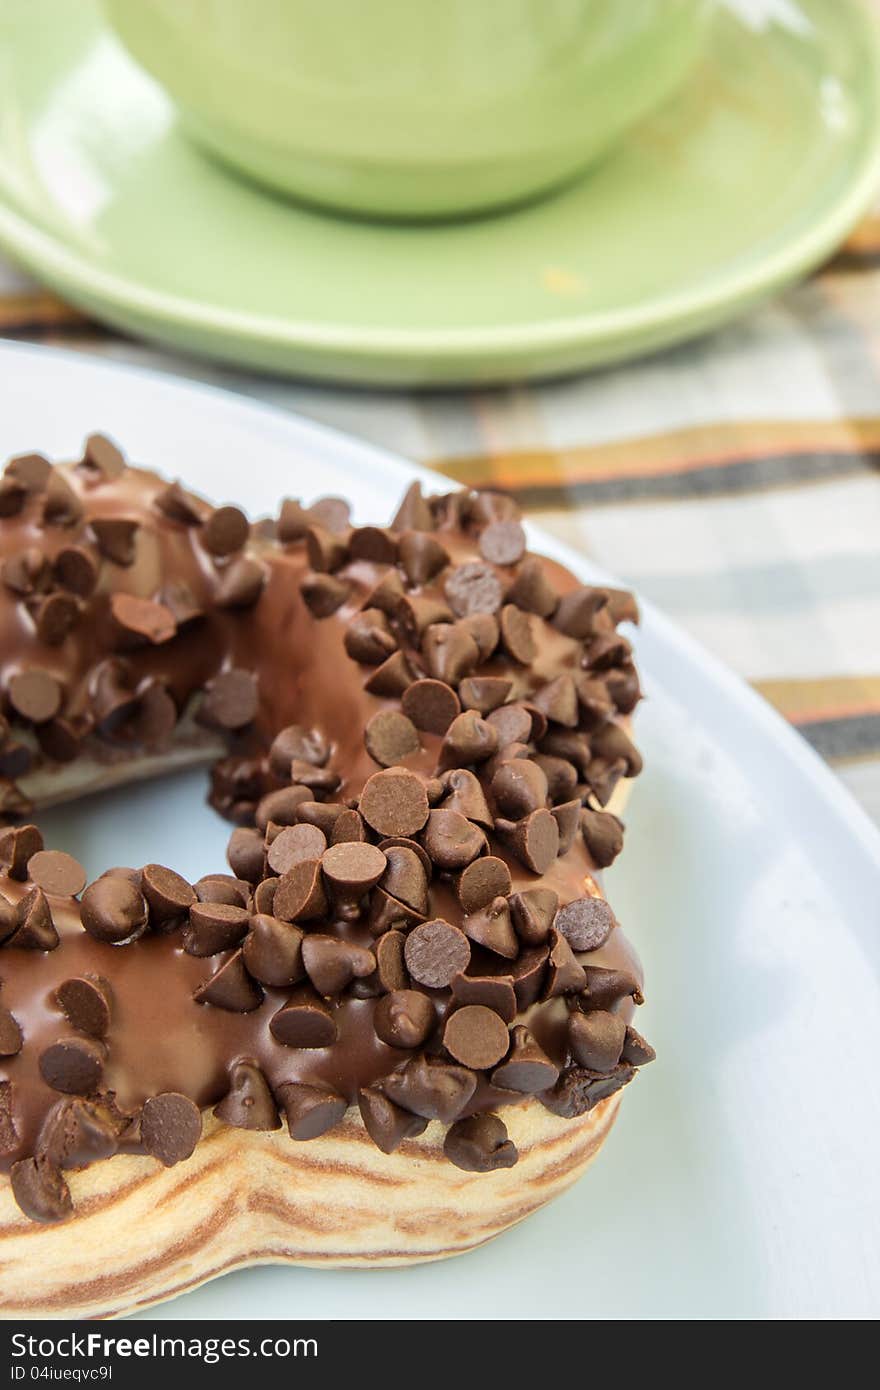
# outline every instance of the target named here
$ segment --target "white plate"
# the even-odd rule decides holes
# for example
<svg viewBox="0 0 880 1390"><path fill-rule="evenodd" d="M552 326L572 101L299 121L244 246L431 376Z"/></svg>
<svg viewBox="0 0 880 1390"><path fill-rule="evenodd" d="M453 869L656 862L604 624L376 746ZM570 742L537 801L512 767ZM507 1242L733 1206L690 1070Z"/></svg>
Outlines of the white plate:
<svg viewBox="0 0 880 1390"><path fill-rule="evenodd" d="M609 896L645 959L649 995L639 1023L658 1048L659 1060L628 1090L617 1127L590 1174L562 1199L485 1248L449 1262L390 1272L315 1271L264 1267L228 1276L145 1316L276 1318L746 1318L869 1317L880 1312L880 1215L878 1089L880 837L823 764L767 706L663 617L648 607L637 647L649 694L638 723L648 767L633 796L626 853L608 877ZM270 511L281 496L345 492L361 519L384 519L412 476L443 480L353 439L223 393L52 351L0 347L0 454L34 448L69 457L95 427L115 435L136 456L214 496ZM92 874L112 862L168 861L193 878L222 864L227 827L204 806L202 774L130 792L101 797L44 817L51 841L78 854ZM594 567L535 530L531 542L592 580Z"/></svg>

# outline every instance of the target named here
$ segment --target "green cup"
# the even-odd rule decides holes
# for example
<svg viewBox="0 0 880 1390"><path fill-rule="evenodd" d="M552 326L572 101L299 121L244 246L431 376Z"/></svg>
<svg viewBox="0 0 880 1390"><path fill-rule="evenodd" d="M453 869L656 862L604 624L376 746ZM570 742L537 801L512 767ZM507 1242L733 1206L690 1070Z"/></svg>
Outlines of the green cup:
<svg viewBox="0 0 880 1390"><path fill-rule="evenodd" d="M169 91L193 140L241 173L296 197L359 215L414 219L471 215L534 197L575 176L678 87L698 55L709 0L103 0L110 20L132 55Z"/></svg>

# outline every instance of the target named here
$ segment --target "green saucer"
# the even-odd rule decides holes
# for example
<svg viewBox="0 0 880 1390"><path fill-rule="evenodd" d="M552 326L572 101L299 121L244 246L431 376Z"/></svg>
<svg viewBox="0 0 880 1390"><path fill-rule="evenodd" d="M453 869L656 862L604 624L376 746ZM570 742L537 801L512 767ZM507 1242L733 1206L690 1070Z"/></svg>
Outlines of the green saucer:
<svg viewBox="0 0 880 1390"><path fill-rule="evenodd" d="M733 0L718 8L701 68L677 99L636 131L615 154L567 191L526 209L469 223L429 227L386 226L338 219L272 198L214 165L182 139L166 96L129 61L90 0L5 0L0 13L0 245L66 298L97 317L136 334L197 353L288 374L371 383L429 385L483 382L567 372L642 353L714 327L822 261L864 211L880 183L880 28L866 5L853 0Z"/></svg>

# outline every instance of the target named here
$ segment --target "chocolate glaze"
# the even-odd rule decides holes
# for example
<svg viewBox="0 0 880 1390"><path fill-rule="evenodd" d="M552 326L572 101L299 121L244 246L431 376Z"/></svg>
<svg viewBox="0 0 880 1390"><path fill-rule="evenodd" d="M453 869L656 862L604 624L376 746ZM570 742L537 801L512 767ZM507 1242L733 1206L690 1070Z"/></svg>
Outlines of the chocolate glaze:
<svg viewBox="0 0 880 1390"><path fill-rule="evenodd" d="M92 679L95 665L116 653L129 663L133 686L153 676L170 692L180 713L192 708L205 684L222 669L243 668L258 677L259 709L251 728L231 740L235 750L256 757L266 791L277 785L264 755L275 732L292 723L320 731L331 747L330 764L344 779L332 799L352 803L377 769L364 744L364 726L377 711L401 706L363 690L370 669L356 665L344 649L345 629L389 566L360 559L338 570L351 595L330 618L316 620L299 590L311 567L302 539L282 546L267 525L253 528L244 553L265 567L266 583L258 602L244 609L219 609L215 597L232 558L218 561L203 545L199 526L170 519L155 504L167 483L150 472L131 468L109 482L74 464L56 468L83 506L83 521L66 527L42 525L40 495L28 498L20 514L0 522L4 560L34 546L51 562L62 548L82 544L100 563L98 583L71 632L55 647L41 641L22 597L0 584L0 688L21 670L39 667L63 685L63 715L90 741L96 740ZM246 1014L194 1003L191 996L224 959L191 957L182 949L180 932L147 935L129 946L111 946L84 932L75 900L52 899L50 908L62 943L48 953L5 947L0 952L1 1001L20 1023L26 1043L18 1056L0 1062L0 1078L12 1082L18 1144L2 1156L3 1167L33 1152L40 1126L59 1095L42 1081L37 1062L43 1048L71 1031L52 997L61 981L86 972L103 976L112 983L113 1007L103 1085L124 1111L136 1112L147 1097L180 1090L200 1106L214 1105L227 1092L229 1065L241 1056L257 1059L273 1089L292 1081L331 1086L353 1103L360 1088L379 1081L413 1054L379 1042L372 1025L374 1000L342 996L330 1002L340 1038L332 1047L313 1050L285 1048L274 1040L267 1025L290 991L267 990L261 1007ZM171 580L186 585L202 615L167 643L120 648L108 607L114 593L159 599ZM525 667L499 653L478 667L479 676L502 675L514 683L509 700L527 700L556 676L582 670L583 643L540 621L537 658ZM598 890L596 872L581 838L540 877L530 872L490 834L489 849L509 864L514 891L540 885L554 888L563 904ZM567 1063L566 1002L556 999L534 1005L519 1016L558 1066ZM98 557L88 518L126 517L138 521L134 563L126 566ZM435 532L454 565L480 558L473 531L462 525L454 506ZM586 964L627 970L641 982L638 959L618 926L603 947L579 958ZM435 877L430 886L430 914L460 925L463 914L449 883ZM420 751L403 758L403 765L428 780L434 776L442 737L423 732ZM524 1102L520 1094L496 1090L484 1074L464 1114ZM362 921L315 924L362 946L376 945ZM505 973L506 962L474 945L470 973ZM577 580L559 565L544 560L545 574L560 595L577 588ZM0 874L0 893L15 904L31 886ZM412 596L442 597L442 579L406 588ZM450 991L431 991L441 1020ZM507 588L514 568L491 566ZM628 997L615 1006L628 1020L634 1010ZM603 613L596 630L613 631L613 622ZM10 712L13 739L21 722Z"/></svg>

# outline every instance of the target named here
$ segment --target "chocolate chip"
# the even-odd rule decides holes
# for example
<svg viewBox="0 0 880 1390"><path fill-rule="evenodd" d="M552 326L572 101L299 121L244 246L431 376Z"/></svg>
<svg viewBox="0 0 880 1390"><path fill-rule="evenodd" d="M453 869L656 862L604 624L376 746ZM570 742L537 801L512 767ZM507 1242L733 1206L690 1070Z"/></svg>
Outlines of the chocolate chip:
<svg viewBox="0 0 880 1390"><path fill-rule="evenodd" d="M474 1070L484 1070L492 1067L507 1054L510 1040L507 1027L497 1013L481 1004L466 1004L447 1016L443 1032L443 1044L446 1049L457 1061Z"/></svg>
<svg viewBox="0 0 880 1390"><path fill-rule="evenodd" d="M606 606L608 599L607 591L594 587L581 586L565 594L560 601L554 619L554 626L570 637L581 640L590 637L595 630L595 621L597 613Z"/></svg>
<svg viewBox="0 0 880 1390"><path fill-rule="evenodd" d="M11 478L5 477L0 480L0 517L8 518L19 514L24 506L26 491L22 485Z"/></svg>
<svg viewBox="0 0 880 1390"><path fill-rule="evenodd" d="M391 698L400 697L412 683L413 675L411 667L403 652L396 651L374 670L364 683L364 690L375 695Z"/></svg>
<svg viewBox="0 0 880 1390"><path fill-rule="evenodd" d="M533 888L514 894L509 900L513 923L517 934L522 942L529 947L542 944L547 938L558 908L558 895L554 890L545 888Z"/></svg>
<svg viewBox="0 0 880 1390"><path fill-rule="evenodd" d="M366 665L380 665L397 649L397 641L392 633L385 613L377 608L368 608L355 615L345 631L344 643L347 654L354 660Z"/></svg>
<svg viewBox="0 0 880 1390"><path fill-rule="evenodd" d="M524 866L535 874L545 874L557 858L559 846L559 829L551 813L545 809L539 809L514 824L498 821L495 826L499 833L504 833L512 851Z"/></svg>
<svg viewBox="0 0 880 1390"><path fill-rule="evenodd" d="M114 944L129 943L144 933L148 924L148 907L142 892L126 878L119 876L105 876L98 879L84 891L81 901L81 918L84 929L96 939Z"/></svg>
<svg viewBox="0 0 880 1390"><path fill-rule="evenodd" d="M214 973L206 982L193 992L193 1001L199 1004L206 1004L236 1013L248 1013L259 1007L263 999L263 991L249 976L244 965L241 950L236 950Z"/></svg>
<svg viewBox="0 0 880 1390"><path fill-rule="evenodd" d="M608 1009L624 997L632 997L636 1005L644 1002L639 983L633 974L628 971L588 965L584 967L586 978L585 988L578 1001L579 1006L586 1011L592 1009Z"/></svg>
<svg viewBox="0 0 880 1390"><path fill-rule="evenodd" d="M490 1113L482 1113L458 1121L451 1126L444 1139L444 1154L457 1167L466 1171L484 1173L514 1167L519 1157L515 1144L509 1139L506 1127L498 1116Z"/></svg>
<svg viewBox="0 0 880 1390"><path fill-rule="evenodd" d="M473 671L480 658L479 646L463 623L443 622L429 625L422 636L421 651L429 677L455 686L462 677Z"/></svg>
<svg viewBox="0 0 880 1390"><path fill-rule="evenodd" d="M174 1092L165 1092L145 1100L141 1116L141 1134L143 1145L147 1153L161 1161L167 1168L190 1157L200 1139L202 1131L202 1121L199 1109L192 1100L182 1094Z"/></svg>
<svg viewBox="0 0 880 1390"><path fill-rule="evenodd" d="M57 1222L71 1215L73 1206L69 1188L61 1173L44 1158L31 1157L17 1161L11 1166L10 1175L12 1193L19 1208L32 1220L46 1224Z"/></svg>
<svg viewBox="0 0 880 1390"><path fill-rule="evenodd" d="M578 798L569 802L551 808L551 812L557 824L559 831L559 843L558 852L560 856L567 854L574 842L578 829L581 810L581 803Z"/></svg>
<svg viewBox="0 0 880 1390"><path fill-rule="evenodd" d="M455 812L489 829L493 826L493 819L481 785L475 775L470 770L458 768L449 770L443 775L441 783L445 795L441 809Z"/></svg>
<svg viewBox="0 0 880 1390"><path fill-rule="evenodd" d="M60 763L72 762L79 754L82 744L82 737L70 721L63 719L56 719L39 726L35 732L41 751L47 759Z"/></svg>
<svg viewBox="0 0 880 1390"><path fill-rule="evenodd" d="M654 1048L634 1029L627 1024L621 1058L624 1063L637 1067L648 1064L657 1057Z"/></svg>
<svg viewBox="0 0 880 1390"><path fill-rule="evenodd" d="M428 1120L437 1119L444 1123L451 1123L473 1097L477 1079L473 1072L459 1065L430 1061L420 1053L407 1063L403 1069L386 1077L382 1083L382 1089L390 1099L407 1110Z"/></svg>
<svg viewBox="0 0 880 1390"><path fill-rule="evenodd" d="M302 945L302 959L307 975L319 994L326 996L339 995L355 978L365 978L372 974L376 967L376 959L371 951L335 937L317 933L311 933L305 936Z"/></svg>
<svg viewBox="0 0 880 1390"><path fill-rule="evenodd" d="M307 552L312 569L318 573L330 574L339 569L348 560L348 549L346 536L334 533L321 525L311 524L306 533Z"/></svg>
<svg viewBox="0 0 880 1390"><path fill-rule="evenodd" d="M367 837L366 828L362 819L358 812L350 808L344 808L334 822L331 837L333 845L339 844L365 841Z"/></svg>
<svg viewBox="0 0 880 1390"><path fill-rule="evenodd" d="M2 566L2 578L5 585L15 594L26 596L45 589L49 580L49 565L43 553L37 547L29 547L18 553L7 557Z"/></svg>
<svg viewBox="0 0 880 1390"><path fill-rule="evenodd" d="M11 1012L6 1008L0 1005L0 1057L14 1057L20 1052L23 1045L23 1035L19 1024Z"/></svg>
<svg viewBox="0 0 880 1390"><path fill-rule="evenodd" d="M82 518L84 510L82 503L76 493L61 473L55 471L51 474L46 487L42 514L43 526L54 525L64 527L76 525Z"/></svg>
<svg viewBox="0 0 880 1390"><path fill-rule="evenodd" d="M16 456L10 459L5 468L5 475L21 485L27 492L38 492L44 489L52 473L52 465L42 454L29 453Z"/></svg>
<svg viewBox="0 0 880 1390"><path fill-rule="evenodd" d="M448 986L456 974L465 970L470 960L470 946L463 932L442 919L433 919L414 928L407 937L404 950L405 962L410 975L419 983L431 988L442 988Z"/></svg>
<svg viewBox="0 0 880 1390"><path fill-rule="evenodd" d="M312 790L327 793L331 793L338 789L342 779L340 773L330 768L316 767L309 763L294 759L291 764L289 774L293 781Z"/></svg>
<svg viewBox="0 0 880 1390"><path fill-rule="evenodd" d="M322 526L332 533L338 533L347 532L350 526L350 504L345 499L332 496L326 496L318 499L309 507L308 511L312 522Z"/></svg>
<svg viewBox="0 0 880 1390"><path fill-rule="evenodd" d="M389 529L369 525L356 528L352 531L349 546L351 558L369 561L376 564L393 564L397 557L397 540Z"/></svg>
<svg viewBox="0 0 880 1390"><path fill-rule="evenodd" d="M620 669L607 672L605 679L606 688L617 710L623 714L630 714L641 698L641 689L638 674L631 662L627 662Z"/></svg>
<svg viewBox="0 0 880 1390"><path fill-rule="evenodd" d="M627 776L636 776L642 771L643 761L640 753L621 726L609 721L594 733L591 740L593 755L612 761L622 759L625 764Z"/></svg>
<svg viewBox="0 0 880 1390"><path fill-rule="evenodd" d="M395 616L406 640L415 646L419 645L423 635L430 626L452 623L453 614L443 601L434 596L409 594L400 598L395 609Z"/></svg>
<svg viewBox="0 0 880 1390"><path fill-rule="evenodd" d="M295 984L304 978L305 972L302 957L303 933L296 927L268 914L258 913L250 918L250 929L242 947L243 959L249 974L264 985L281 988Z"/></svg>
<svg viewBox="0 0 880 1390"><path fill-rule="evenodd" d="M200 903L217 904L224 904L247 909L250 903L250 884L230 875L217 873L203 876L192 886L196 898Z"/></svg>
<svg viewBox="0 0 880 1390"><path fill-rule="evenodd" d="M616 924L616 920L607 902L599 896L588 896L574 901L559 909L554 924L575 951L584 952L596 950L604 944Z"/></svg>
<svg viewBox="0 0 880 1390"><path fill-rule="evenodd" d="M224 557L241 550L249 537L250 527L248 519L239 507L228 505L215 509L205 523L200 533L200 539L207 550L216 557Z"/></svg>
<svg viewBox="0 0 880 1390"><path fill-rule="evenodd" d="M62 689L56 678L46 671L35 667L14 674L9 681L7 693L13 709L23 718L36 724L44 723L54 718L60 710L62 701Z"/></svg>
<svg viewBox="0 0 880 1390"><path fill-rule="evenodd" d="M373 891L370 898L370 911L367 926L373 936L380 936L394 928L406 929L424 920L424 914L397 900L382 889L377 887Z"/></svg>
<svg viewBox="0 0 880 1390"><path fill-rule="evenodd" d="M403 988L386 993L377 1003L374 1012L374 1026L378 1037L389 1046L401 1048L414 1048L422 1045L432 1032L436 1019L435 1007L429 997L419 991Z"/></svg>
<svg viewBox="0 0 880 1390"><path fill-rule="evenodd" d="M207 510L206 504L185 490L177 480L166 486L154 496L153 503L165 516L184 525L193 525L202 523Z"/></svg>
<svg viewBox="0 0 880 1390"><path fill-rule="evenodd" d="M567 993L578 994L585 988L586 976L582 966L576 960L571 947L566 939L555 927L550 934L551 949L549 954L547 974L544 986L544 997L550 999Z"/></svg>
<svg viewBox="0 0 880 1390"><path fill-rule="evenodd" d="M470 633L476 642L478 647L481 661L488 661L494 653L500 639L500 628L497 620L491 613L479 612L470 615L462 619L461 623Z"/></svg>
<svg viewBox="0 0 880 1390"><path fill-rule="evenodd" d="M34 618L36 633L39 640L47 645L58 646L62 644L77 622L80 610L77 600L70 594L56 592L37 602L33 607L29 604Z"/></svg>
<svg viewBox="0 0 880 1390"><path fill-rule="evenodd" d="M517 759L502 763L491 781L491 794L501 814L518 820L545 806L548 798L548 786L546 776L538 764L528 759Z"/></svg>
<svg viewBox="0 0 880 1390"><path fill-rule="evenodd" d="M117 446L108 437L94 432L86 438L79 467L100 474L102 482L119 477L125 471L125 461L124 456Z"/></svg>
<svg viewBox="0 0 880 1390"><path fill-rule="evenodd" d="M103 1072L105 1053L101 1043L89 1037L62 1039L46 1047L39 1055L39 1068L41 1076L48 1086L66 1094L88 1094L98 1088Z"/></svg>
<svg viewBox="0 0 880 1390"><path fill-rule="evenodd" d="M496 730L499 748L512 744L526 744L531 740L532 718L528 711L520 704L504 706L488 715L488 723Z"/></svg>
<svg viewBox="0 0 880 1390"><path fill-rule="evenodd" d="M479 539L479 547L483 558L493 565L506 566L517 564L525 554L526 542L525 533L519 521L508 521L491 522L481 533Z"/></svg>
<svg viewBox="0 0 880 1390"><path fill-rule="evenodd" d="M606 806L613 795L618 782L626 775L626 763L622 760L610 763L602 759L597 759L590 763L587 774L587 780L591 794L602 807Z"/></svg>
<svg viewBox="0 0 880 1390"><path fill-rule="evenodd" d="M567 1068L553 1087L539 1096L541 1103L553 1113L564 1118L574 1118L588 1112L631 1081L635 1074L635 1069L629 1064L619 1063L611 1073L603 1074L574 1066Z"/></svg>
<svg viewBox="0 0 880 1390"><path fill-rule="evenodd" d="M93 1038L103 1039L108 1032L111 1018L112 994L109 982L98 976L82 975L65 980L57 988L54 996L55 1002L65 1015L71 1026Z"/></svg>
<svg viewBox="0 0 880 1390"><path fill-rule="evenodd" d="M129 567L134 563L136 552L136 539L139 527L138 523L135 519L112 516L90 518L90 525L100 551L105 558L120 566Z"/></svg>
<svg viewBox="0 0 880 1390"><path fill-rule="evenodd" d="M559 1075L559 1069L546 1054L525 1026L519 1025L512 1029L512 1047L506 1059L493 1073L491 1079L494 1086L527 1094L537 1094L546 1090L554 1085Z"/></svg>
<svg viewBox="0 0 880 1390"><path fill-rule="evenodd" d="M50 908L42 889L34 886L19 902L17 908L17 918L19 925L9 944L17 948L45 951L55 950L59 944L59 937L54 924Z"/></svg>
<svg viewBox="0 0 880 1390"><path fill-rule="evenodd" d="M419 751L420 743L416 727L405 714L392 710L382 710L372 717L365 729L365 742L368 753L381 766L386 768L398 765L407 757Z"/></svg>
<svg viewBox="0 0 880 1390"><path fill-rule="evenodd" d="M225 730L234 731L243 728L252 722L258 710L257 680L252 672L240 669L230 669L220 673L206 684L198 716L200 722Z"/></svg>
<svg viewBox="0 0 880 1390"><path fill-rule="evenodd" d="M533 695L533 702L542 713L550 720L568 728L577 728L579 716L578 695L573 677L568 674L562 674L542 687Z"/></svg>
<svg viewBox="0 0 880 1390"><path fill-rule="evenodd" d="M317 573L305 578L299 587L303 599L315 619L322 620L330 617L348 600L351 589L348 583L331 574Z"/></svg>
<svg viewBox="0 0 880 1390"><path fill-rule="evenodd" d="M441 869L450 870L462 869L478 857L484 849L486 841L484 832L457 812L443 808L430 811L423 837L423 844L433 863Z"/></svg>
<svg viewBox="0 0 880 1390"><path fill-rule="evenodd" d="M539 753L534 756L534 762L541 768L547 780L548 794L552 803L564 803L574 798L578 782L577 771L571 763L564 759L547 754Z"/></svg>
<svg viewBox="0 0 880 1390"><path fill-rule="evenodd" d="M214 595L217 606L224 609L242 609L252 607L260 597L266 581L267 573L263 566L248 557L242 556L231 562L223 572Z"/></svg>
<svg viewBox="0 0 880 1390"><path fill-rule="evenodd" d="M419 831L428 819L428 802L423 784L415 774L403 769L393 768L375 774L368 779L361 793L358 808L362 816L375 831L384 836L409 836Z"/></svg>
<svg viewBox="0 0 880 1390"><path fill-rule="evenodd" d="M580 826L587 850L596 868L600 870L611 865L622 850L624 838L623 826L620 820L611 813L584 808L580 814Z"/></svg>
<svg viewBox="0 0 880 1390"><path fill-rule="evenodd" d="M420 679L409 685L402 695L402 710L417 728L427 732L444 734L460 711L460 702L454 690L444 682L432 679Z"/></svg>
<svg viewBox="0 0 880 1390"><path fill-rule="evenodd" d="M498 897L506 898L511 890L511 881L510 872L505 862L497 857L489 855L475 860L463 870L456 884L456 892L463 911L467 914L475 913Z"/></svg>
<svg viewBox="0 0 880 1390"><path fill-rule="evenodd" d="M343 919L357 916L357 904L381 878L386 869L386 856L373 845L352 841L340 843L330 847L322 857L321 864L325 877L330 885L335 903Z"/></svg>
<svg viewBox="0 0 880 1390"><path fill-rule="evenodd" d="M264 843L263 836L249 827L239 827L233 831L227 846L227 859L236 876L252 883L258 882L262 876L264 857Z"/></svg>
<svg viewBox="0 0 880 1390"><path fill-rule="evenodd" d="M71 897L81 892L86 882L86 874L81 865L71 856L61 851L39 850L28 860L28 875L32 882L49 894L57 896Z"/></svg>
<svg viewBox="0 0 880 1390"><path fill-rule="evenodd" d="M283 877L295 864L308 860L320 859L327 846L326 837L318 827L306 824L297 824L278 829L267 851L267 863L273 873Z"/></svg>
<svg viewBox="0 0 880 1390"><path fill-rule="evenodd" d="M35 854L43 849L43 836L36 825L29 824L21 826L4 828L0 833L0 865L10 877L22 881L27 878L29 861Z"/></svg>
<svg viewBox="0 0 880 1390"><path fill-rule="evenodd" d="M501 638L506 651L513 660L525 666L531 665L538 655L538 649L533 629L534 617L512 604L506 604L502 609L500 617Z"/></svg>
<svg viewBox="0 0 880 1390"><path fill-rule="evenodd" d="M473 677L469 676L461 681L458 691L461 702L465 709L473 709L482 715L487 715L502 705L509 695L512 688L512 680L500 677Z"/></svg>
<svg viewBox="0 0 880 1390"><path fill-rule="evenodd" d="M24 776L32 766L34 756L32 751L25 743L17 743L10 740L4 744L0 752L0 777L11 780Z"/></svg>
<svg viewBox="0 0 880 1390"><path fill-rule="evenodd" d="M392 530L396 532L408 530L431 531L434 526L434 520L429 506L422 494L421 484L415 480L408 488L390 525Z"/></svg>
<svg viewBox="0 0 880 1390"><path fill-rule="evenodd" d="M546 573L544 562L537 558L529 558L524 560L508 593L509 600L518 607L545 619L550 618L555 611L559 601L559 597L549 580Z"/></svg>
<svg viewBox="0 0 880 1390"><path fill-rule="evenodd" d="M380 881L386 893L413 909L415 913L424 916L428 909L428 887L429 875L416 848L405 845L388 845L384 850L386 865Z"/></svg>
<svg viewBox="0 0 880 1390"><path fill-rule="evenodd" d="M257 827L264 832L270 823L281 826L294 826L299 822L301 806L312 798L312 790L302 785L297 785L280 788L261 797L256 807L255 820ZM310 829L319 829L315 825ZM323 846L317 853L323 852Z"/></svg>
<svg viewBox="0 0 880 1390"><path fill-rule="evenodd" d="M203 616L203 610L188 585L180 581L173 581L164 585L158 596L163 605L171 612L179 629Z"/></svg>
<svg viewBox="0 0 880 1390"><path fill-rule="evenodd" d="M449 556L438 540L431 534L424 531L407 530L400 536L398 544L398 558L410 583L417 586L426 584L449 563Z"/></svg>
<svg viewBox="0 0 880 1390"><path fill-rule="evenodd" d="M441 772L450 768L483 762L496 751L498 744L498 735L492 724L484 720L472 709L457 716L447 730L439 755L438 768Z"/></svg>
<svg viewBox="0 0 880 1390"><path fill-rule="evenodd" d="M287 1047L313 1049L331 1046L337 1039L337 1028L329 1007L311 986L302 986L293 992L287 1001L270 1020L270 1030L276 1041Z"/></svg>
<svg viewBox="0 0 880 1390"><path fill-rule="evenodd" d="M509 960L515 959L519 953L519 944L511 922L509 907L506 899L499 896L477 912L467 915L462 924L462 928L469 938L486 949Z"/></svg>
<svg viewBox="0 0 880 1390"><path fill-rule="evenodd" d="M511 975L495 975L471 976L461 973L454 977L452 984L453 1004L458 1005L479 1004L495 1012L506 1023L511 1023L517 1014L517 1002Z"/></svg>
<svg viewBox="0 0 880 1390"><path fill-rule="evenodd" d="M189 921L184 931L184 948L188 954L199 957L207 957L232 948L241 943L248 931L249 917L247 910L240 906L219 902L196 902L189 908Z"/></svg>
<svg viewBox="0 0 880 1390"><path fill-rule="evenodd" d="M196 900L196 895L191 885L176 872L160 865L151 863L144 866L141 877L142 891L152 914L158 921L166 921L186 913Z"/></svg>
<svg viewBox="0 0 880 1390"><path fill-rule="evenodd" d="M494 571L489 565L479 562L469 562L455 567L445 581L445 594L455 614L462 618L475 613L496 613L501 607L503 595L501 585Z"/></svg>
<svg viewBox="0 0 880 1390"><path fill-rule="evenodd" d="M347 1100L332 1088L297 1083L283 1083L277 1093L279 1102L284 1110L291 1140L305 1141L319 1137L330 1130L342 1120L347 1108Z"/></svg>
<svg viewBox="0 0 880 1390"><path fill-rule="evenodd" d="M214 1109L213 1114L224 1123L237 1128L258 1131L270 1131L280 1128L278 1112L265 1076L256 1062L249 1059L241 1059L230 1067L230 1088L226 1096Z"/></svg>
<svg viewBox="0 0 880 1390"><path fill-rule="evenodd" d="M405 935L400 931L392 929L384 933L379 939L374 949L377 965L377 980L382 989L386 991L405 989L409 982L404 960Z"/></svg>
<svg viewBox="0 0 880 1390"><path fill-rule="evenodd" d="M46 1115L36 1140L36 1157L45 1159L59 1169L84 1167L118 1152L121 1114L106 1106L74 1097L67 1097L54 1103Z"/></svg>
<svg viewBox="0 0 880 1390"><path fill-rule="evenodd" d="M375 1088L362 1088L358 1094L358 1104L363 1122L369 1136L381 1151L387 1154L394 1152L405 1139L417 1136L426 1128L426 1123L399 1106Z"/></svg>
<svg viewBox="0 0 880 1390"><path fill-rule="evenodd" d="M581 1066L600 1073L610 1072L621 1059L626 1029L625 1021L618 1015L602 1010L597 1010L587 1014L576 1012L570 1013L568 1021L568 1043L575 1061Z"/></svg>

